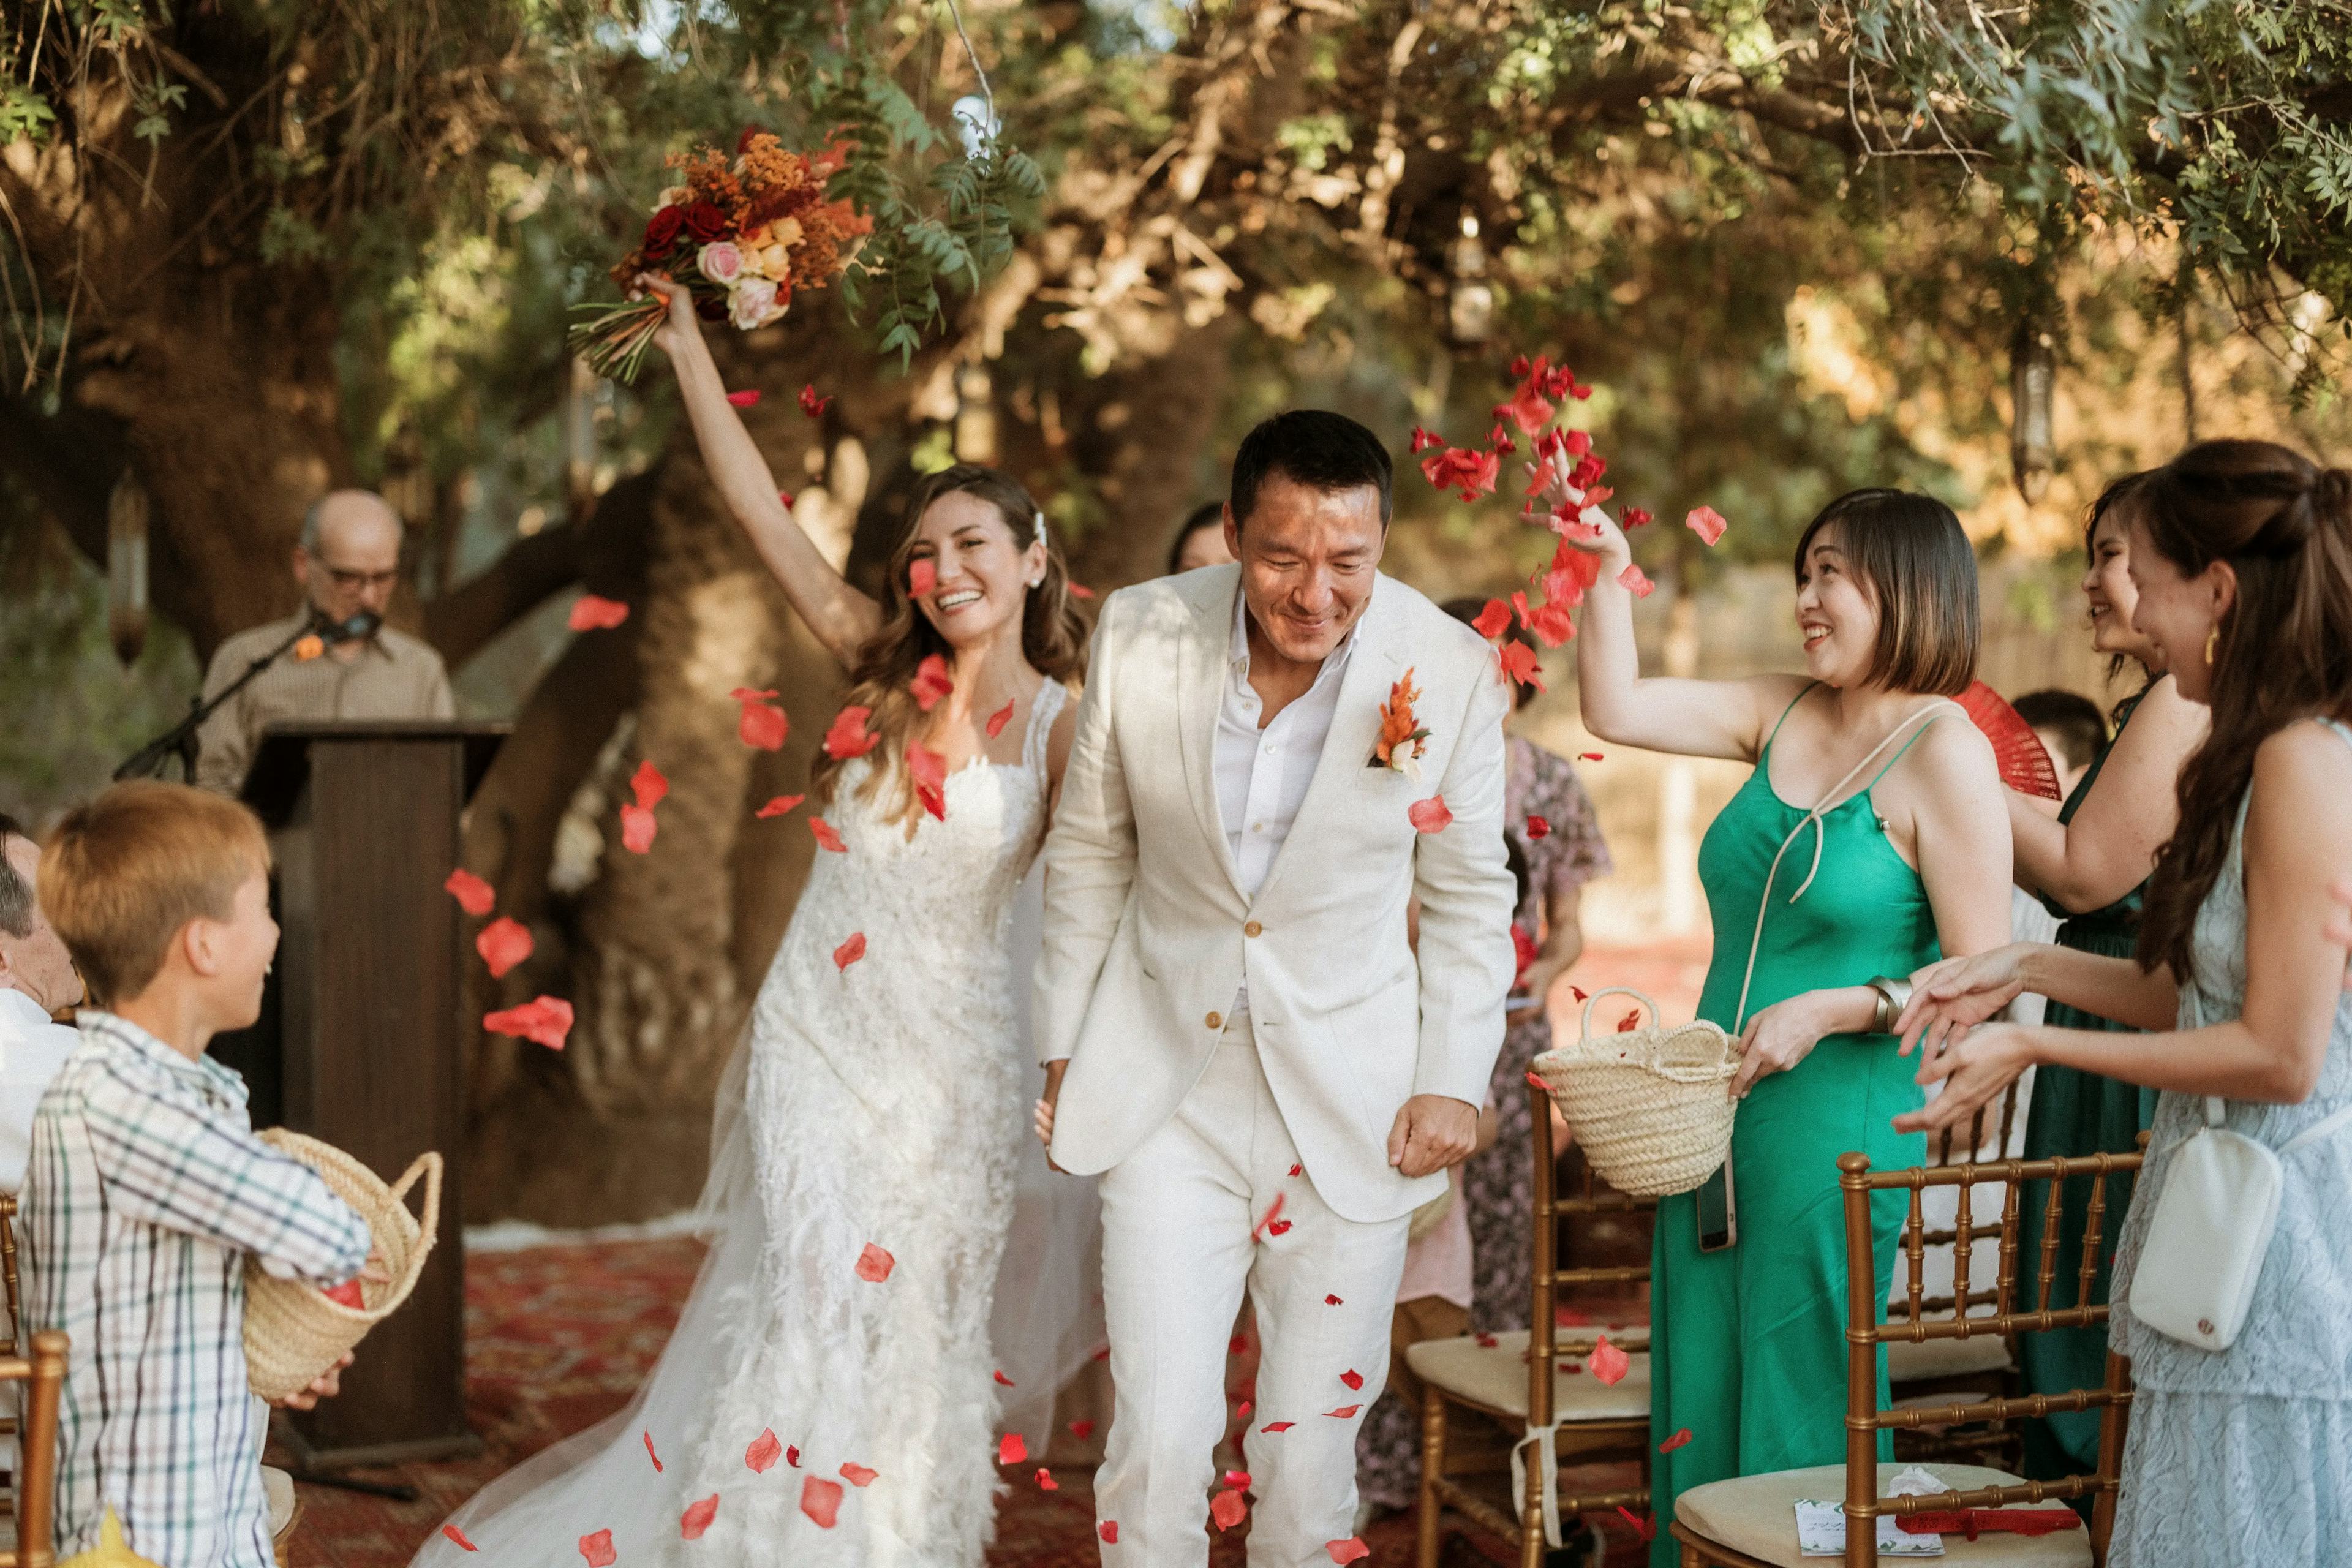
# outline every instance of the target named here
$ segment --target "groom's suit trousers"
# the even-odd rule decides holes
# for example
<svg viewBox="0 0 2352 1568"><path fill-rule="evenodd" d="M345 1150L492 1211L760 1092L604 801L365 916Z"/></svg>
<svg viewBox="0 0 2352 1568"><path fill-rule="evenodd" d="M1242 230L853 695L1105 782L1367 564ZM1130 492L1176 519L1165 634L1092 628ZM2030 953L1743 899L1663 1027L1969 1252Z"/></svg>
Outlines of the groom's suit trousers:
<svg viewBox="0 0 2352 1568"><path fill-rule="evenodd" d="M1116 1412L1095 1494L1099 1522L1117 1525L1117 1542L1101 1552L1110 1568L1200 1568L1207 1560L1214 1449L1226 1434L1225 1355L1244 1288L1254 1305L1262 1353L1244 1452L1255 1498L1247 1552L1250 1568L1328 1568L1328 1543L1353 1534L1356 1432L1386 1380L1392 1309L1402 1269L1410 1215L1366 1224L1341 1218L1322 1202L1300 1162L1261 1066L1246 1013L1229 1021L1202 1077L1166 1123L1101 1178L1106 1304Z"/></svg>

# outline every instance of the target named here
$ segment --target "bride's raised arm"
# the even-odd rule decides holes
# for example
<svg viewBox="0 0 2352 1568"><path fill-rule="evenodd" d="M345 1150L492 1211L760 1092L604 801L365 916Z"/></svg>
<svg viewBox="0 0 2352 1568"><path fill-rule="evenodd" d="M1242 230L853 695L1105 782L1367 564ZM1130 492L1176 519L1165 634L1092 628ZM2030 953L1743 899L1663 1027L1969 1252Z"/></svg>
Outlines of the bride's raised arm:
<svg viewBox="0 0 2352 1568"><path fill-rule="evenodd" d="M853 668L859 650L879 628L882 611L875 600L846 582L800 525L781 496L772 473L733 406L706 342L688 291L666 279L646 275L638 283L668 301L668 321L653 341L665 351L678 379L685 405L707 468L730 514L744 531L797 611L839 663Z"/></svg>

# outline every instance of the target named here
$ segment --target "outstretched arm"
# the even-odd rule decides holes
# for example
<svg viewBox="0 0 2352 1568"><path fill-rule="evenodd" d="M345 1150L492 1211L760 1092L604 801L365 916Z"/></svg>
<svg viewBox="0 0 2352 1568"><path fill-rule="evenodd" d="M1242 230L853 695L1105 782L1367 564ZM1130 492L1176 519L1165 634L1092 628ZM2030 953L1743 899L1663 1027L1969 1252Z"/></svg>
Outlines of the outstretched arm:
<svg viewBox="0 0 2352 1568"><path fill-rule="evenodd" d="M668 300L668 322L653 340L668 354L704 462L728 511L744 531L796 610L837 661L847 668L880 626L881 611L875 600L847 583L800 526L781 496L772 472L727 398L725 386L702 335L688 290L664 279L646 275L638 283Z"/></svg>
<svg viewBox="0 0 2352 1568"><path fill-rule="evenodd" d="M2079 913L2105 908L2136 889L2152 869L2157 850L2172 834L2176 815L2176 784L2182 765L2206 735L2210 710L2179 696L2175 682L2168 676L2151 686L2117 740L2071 823L2063 826L2034 808L2026 797L2010 793L2005 803L2015 843L2016 882L2053 900L2063 908Z"/></svg>

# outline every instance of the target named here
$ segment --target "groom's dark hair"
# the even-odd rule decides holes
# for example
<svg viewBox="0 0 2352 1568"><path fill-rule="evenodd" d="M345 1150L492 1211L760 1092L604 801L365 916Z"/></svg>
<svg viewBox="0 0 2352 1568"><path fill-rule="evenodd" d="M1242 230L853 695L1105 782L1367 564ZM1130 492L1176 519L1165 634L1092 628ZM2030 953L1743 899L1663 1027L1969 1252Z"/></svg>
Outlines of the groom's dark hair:
<svg viewBox="0 0 2352 1568"><path fill-rule="evenodd" d="M1392 463L1386 450L1371 429L1342 415L1324 410L1298 409L1280 413L1260 423L1244 438L1234 462L1230 502L1237 526L1245 525L1265 480L1277 475L1311 489L1336 491L1370 486L1377 490L1383 530L1392 516Z"/></svg>

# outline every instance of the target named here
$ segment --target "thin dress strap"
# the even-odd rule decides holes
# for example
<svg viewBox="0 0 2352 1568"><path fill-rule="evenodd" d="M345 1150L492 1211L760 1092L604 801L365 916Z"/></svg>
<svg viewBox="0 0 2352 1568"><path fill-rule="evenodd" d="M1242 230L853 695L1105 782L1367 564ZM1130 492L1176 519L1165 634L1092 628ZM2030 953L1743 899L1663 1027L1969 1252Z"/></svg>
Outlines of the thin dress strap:
<svg viewBox="0 0 2352 1568"><path fill-rule="evenodd" d="M1023 764L1034 773L1042 784L1049 784L1048 773L1049 742L1052 727L1068 697L1067 689L1058 680L1049 677L1043 681L1033 701L1024 740Z"/></svg>
<svg viewBox="0 0 2352 1568"><path fill-rule="evenodd" d="M1769 755L1770 748L1786 720L1811 691L1822 683L1817 681L1810 681L1787 706L1769 732L1761 754Z"/></svg>
<svg viewBox="0 0 2352 1568"><path fill-rule="evenodd" d="M1861 791L1857 795L1866 795L1881 782L1907 752L1944 714L1940 708L1931 708L1926 710L1930 716L1912 734Z"/></svg>

